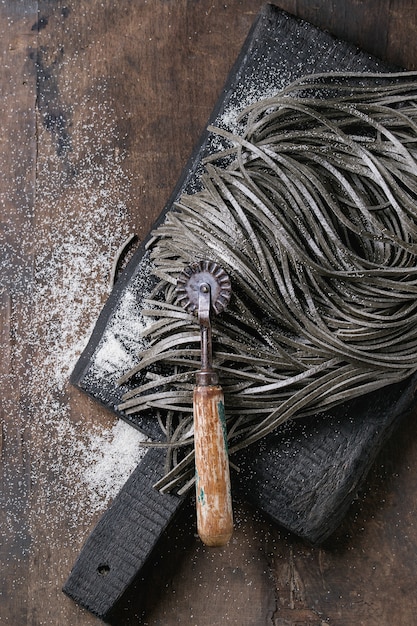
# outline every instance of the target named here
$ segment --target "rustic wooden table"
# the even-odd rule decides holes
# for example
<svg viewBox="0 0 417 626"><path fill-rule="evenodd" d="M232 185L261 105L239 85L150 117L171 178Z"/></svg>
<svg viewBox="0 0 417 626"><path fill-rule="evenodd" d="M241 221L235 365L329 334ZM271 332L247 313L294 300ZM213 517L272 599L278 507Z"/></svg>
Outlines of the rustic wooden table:
<svg viewBox="0 0 417 626"><path fill-rule="evenodd" d="M61 589L84 540L138 459L138 442L128 428L68 384L68 375L108 294L112 259L129 232L144 236L159 213L202 130L262 1L240 0L195 2L158 0L3 0L0 6L2 59L0 81L2 98L1 179L1 340L0 379L1 403L1 545L0 622L16 626L96 624L100 622L63 595ZM387 444L340 529L323 547L312 547L276 527L243 503L236 502L236 533L230 546L215 553L202 547L197 539L176 537L169 571L150 573L153 584L141 622L133 599L116 623L212 626L225 623L243 626L408 625L416 623L417 527L414 523L417 486L417 438L412 415ZM417 69L417 4L411 0L282 0L278 6L386 60L409 69Z"/></svg>

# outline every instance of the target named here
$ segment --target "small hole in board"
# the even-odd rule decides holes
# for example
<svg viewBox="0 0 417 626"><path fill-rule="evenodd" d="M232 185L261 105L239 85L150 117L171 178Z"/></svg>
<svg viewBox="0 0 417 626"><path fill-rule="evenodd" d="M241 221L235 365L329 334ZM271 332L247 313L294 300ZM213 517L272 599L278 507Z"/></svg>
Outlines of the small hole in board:
<svg viewBox="0 0 417 626"><path fill-rule="evenodd" d="M106 576L110 571L110 566L106 564L101 564L97 567L97 571L100 576Z"/></svg>

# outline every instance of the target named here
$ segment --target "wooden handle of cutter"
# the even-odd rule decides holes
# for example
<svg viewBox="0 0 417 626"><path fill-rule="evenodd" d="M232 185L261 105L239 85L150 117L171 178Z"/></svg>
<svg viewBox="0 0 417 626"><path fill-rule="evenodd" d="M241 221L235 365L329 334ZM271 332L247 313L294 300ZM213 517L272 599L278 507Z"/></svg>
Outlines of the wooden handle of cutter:
<svg viewBox="0 0 417 626"><path fill-rule="evenodd" d="M194 389L194 442L195 450L197 529L202 542L209 546L223 546L230 540L233 530L233 517L226 430L224 410L224 397L221 387L217 385L197 385Z"/></svg>

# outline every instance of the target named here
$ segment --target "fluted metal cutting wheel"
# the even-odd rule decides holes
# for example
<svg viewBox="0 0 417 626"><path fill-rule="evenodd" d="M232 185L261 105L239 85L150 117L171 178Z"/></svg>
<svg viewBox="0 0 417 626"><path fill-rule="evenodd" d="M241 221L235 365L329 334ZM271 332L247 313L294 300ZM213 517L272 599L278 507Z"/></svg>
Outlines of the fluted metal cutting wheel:
<svg viewBox="0 0 417 626"><path fill-rule="evenodd" d="M177 302L188 312L197 315L200 286L204 283L209 284L211 295L211 303L212 313L216 315L222 312L227 306L230 300L231 294L231 283L228 275L223 268L213 261L207 260L202 260L188 266L182 271L177 280L176 290Z"/></svg>

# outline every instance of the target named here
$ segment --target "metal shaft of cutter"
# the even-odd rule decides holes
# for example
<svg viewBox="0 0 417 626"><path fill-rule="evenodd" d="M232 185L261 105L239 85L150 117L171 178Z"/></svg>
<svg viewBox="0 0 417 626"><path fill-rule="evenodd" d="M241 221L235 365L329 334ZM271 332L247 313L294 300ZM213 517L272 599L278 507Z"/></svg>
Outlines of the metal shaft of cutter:
<svg viewBox="0 0 417 626"><path fill-rule="evenodd" d="M210 317L211 307L211 290L209 284L204 282L199 285L198 308L198 320L200 325L201 341L201 371L197 373L197 383L201 385L212 385L217 383L217 376L212 367L212 334Z"/></svg>

